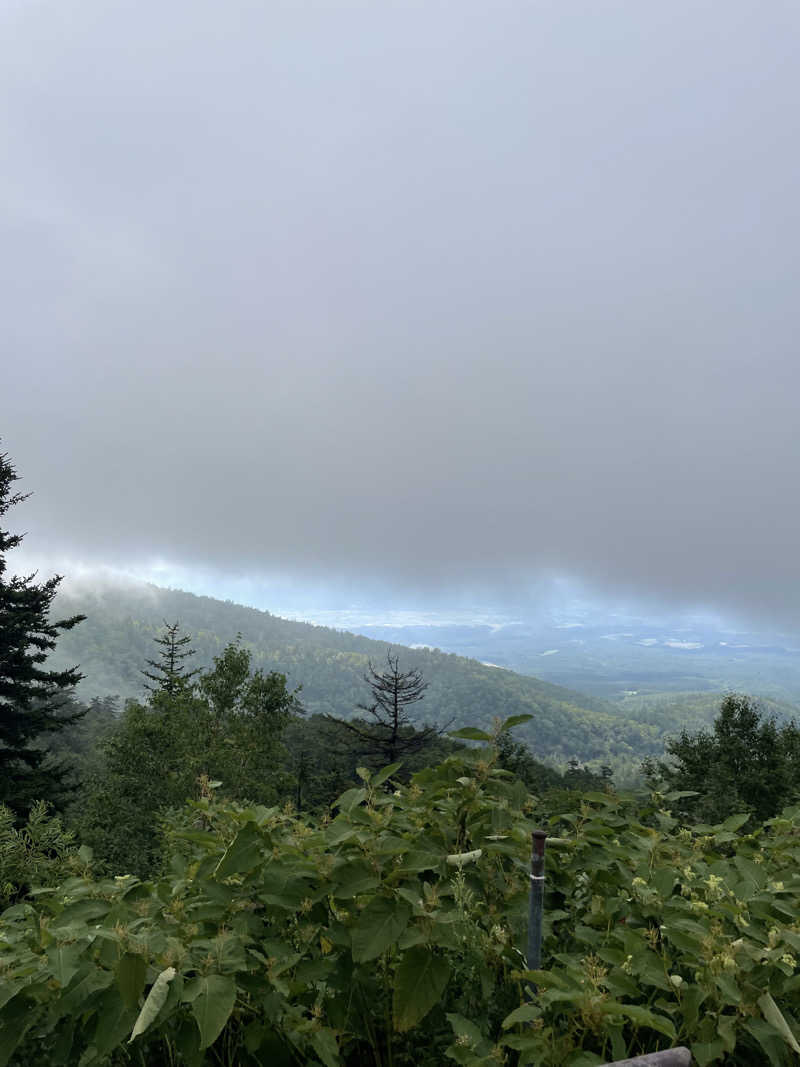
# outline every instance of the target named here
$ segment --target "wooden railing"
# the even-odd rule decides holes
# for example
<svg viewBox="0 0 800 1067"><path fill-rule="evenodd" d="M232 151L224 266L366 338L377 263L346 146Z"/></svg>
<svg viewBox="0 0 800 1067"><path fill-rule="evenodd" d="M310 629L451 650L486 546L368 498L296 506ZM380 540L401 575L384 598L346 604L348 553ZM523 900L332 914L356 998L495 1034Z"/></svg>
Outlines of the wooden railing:
<svg viewBox="0 0 800 1067"><path fill-rule="evenodd" d="M628 1059L615 1061L602 1065L602 1067L690 1067L692 1060L690 1050L682 1046L671 1049L665 1050Z"/></svg>

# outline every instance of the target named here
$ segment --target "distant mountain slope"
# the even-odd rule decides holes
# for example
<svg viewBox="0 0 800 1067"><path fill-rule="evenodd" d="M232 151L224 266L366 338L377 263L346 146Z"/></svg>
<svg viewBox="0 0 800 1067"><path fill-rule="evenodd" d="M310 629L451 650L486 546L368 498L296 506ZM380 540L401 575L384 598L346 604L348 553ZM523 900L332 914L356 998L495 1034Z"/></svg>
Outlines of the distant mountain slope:
<svg viewBox="0 0 800 1067"><path fill-rule="evenodd" d="M334 629L285 620L262 611L184 592L140 584L104 587L92 592L65 589L58 597L57 613L84 612L88 620L60 638L54 664L79 663L86 677L79 694L86 697L116 693L125 698L143 694L142 666L155 652L153 639L165 621L179 621L198 653L193 662L204 668L238 632L253 653L254 665L284 672L293 686L302 685L302 702L309 712L327 712L347 718L368 694L362 676L369 659L380 665L390 644ZM489 726L494 718L526 713L535 716L518 734L541 757L584 759L633 756L660 750L660 732L656 725L629 720L605 701L452 654L424 649L401 649L401 666L417 666L431 685L423 702L417 706L419 721Z"/></svg>
<svg viewBox="0 0 800 1067"><path fill-rule="evenodd" d="M527 619L504 620L498 615L492 624L418 620L414 623L390 624L367 621L354 628L366 637L407 645L426 645L494 664L613 702L625 704L629 696L656 697L672 693L679 701L685 693L709 693L717 706L724 691L742 691L785 703L800 703L800 635L785 632L736 628L720 620L665 615L645 617L612 613L598 605L565 615L544 613Z"/></svg>
<svg viewBox="0 0 800 1067"><path fill-rule="evenodd" d="M640 723L653 725L664 734L676 734L685 729L690 732L711 727L719 712L721 697L719 693L697 692L686 692L644 696L632 695L627 697L617 705L620 713L629 719ZM758 700L764 714L782 723L800 719L800 710L795 704L762 696Z"/></svg>

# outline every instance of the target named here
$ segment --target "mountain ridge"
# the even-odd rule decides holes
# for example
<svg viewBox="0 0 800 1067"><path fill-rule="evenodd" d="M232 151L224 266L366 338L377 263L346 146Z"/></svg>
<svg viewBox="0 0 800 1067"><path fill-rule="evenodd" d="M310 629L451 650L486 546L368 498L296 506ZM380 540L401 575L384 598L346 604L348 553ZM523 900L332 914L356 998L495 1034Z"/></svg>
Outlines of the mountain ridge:
<svg viewBox="0 0 800 1067"><path fill-rule="evenodd" d="M419 668L430 685L425 699L417 708L417 721L490 727L494 718L531 713L534 718L517 732L537 756L562 761L635 757L662 750L658 727L629 719L605 700L448 652L402 646L311 623L288 620L256 608L144 583L85 587L66 586L58 595L55 614L83 612L88 620L62 636L51 662L57 667L79 663L85 676L79 697L116 694L125 699L144 695L144 662L155 654L152 641L166 622L179 621L183 632L190 634L196 654L193 665L205 668L238 633L253 655L253 666L286 674L291 687L301 686L301 699L308 712L350 717L367 692L362 676L371 658L378 665L390 648L400 652L402 665Z"/></svg>

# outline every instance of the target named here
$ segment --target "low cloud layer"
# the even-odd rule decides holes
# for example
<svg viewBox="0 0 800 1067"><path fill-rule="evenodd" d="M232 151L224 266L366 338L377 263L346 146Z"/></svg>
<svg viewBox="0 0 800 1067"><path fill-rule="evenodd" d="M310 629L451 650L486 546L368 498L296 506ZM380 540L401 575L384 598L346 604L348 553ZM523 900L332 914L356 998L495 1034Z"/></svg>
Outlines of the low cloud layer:
<svg viewBox="0 0 800 1067"><path fill-rule="evenodd" d="M174 3L155 10L130 2L8 3L0 14L0 191L2 241L0 434L33 497L18 513L30 549L110 565L168 561L229 574L298 574L311 581L362 579L427 591L468 586L511 589L543 570L578 576L598 588L800 619L797 393L800 378L796 102L800 93L800 13L789 3L404 3Z"/></svg>

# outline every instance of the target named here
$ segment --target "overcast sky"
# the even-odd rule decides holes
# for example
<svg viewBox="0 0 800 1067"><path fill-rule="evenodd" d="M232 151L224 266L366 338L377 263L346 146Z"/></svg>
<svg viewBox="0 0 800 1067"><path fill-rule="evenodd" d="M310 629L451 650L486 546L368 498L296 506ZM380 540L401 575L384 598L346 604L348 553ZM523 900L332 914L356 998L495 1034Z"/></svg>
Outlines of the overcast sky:
<svg viewBox="0 0 800 1067"><path fill-rule="evenodd" d="M712 0L367 2L7 0L0 6L0 434L33 498L11 517L28 531L27 550L79 561L146 568L155 561L227 576L294 575L307 582L381 581L438 595L462 587L510 588L547 569L605 588L800 620L800 521L798 407L800 324L800 8L787 0Z"/></svg>

